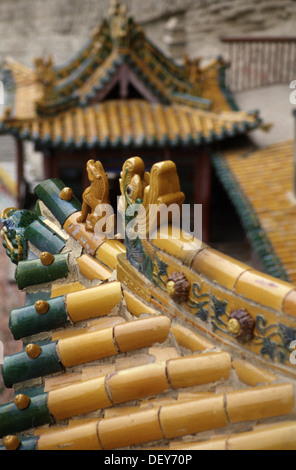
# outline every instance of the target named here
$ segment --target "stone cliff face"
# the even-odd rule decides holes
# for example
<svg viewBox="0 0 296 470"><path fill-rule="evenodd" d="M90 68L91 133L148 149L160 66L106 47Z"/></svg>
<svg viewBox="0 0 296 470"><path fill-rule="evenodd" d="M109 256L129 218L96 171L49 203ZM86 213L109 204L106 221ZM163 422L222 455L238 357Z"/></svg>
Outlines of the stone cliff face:
<svg viewBox="0 0 296 470"><path fill-rule="evenodd" d="M142 24L149 37L163 49L169 50L164 38L167 21L176 16L184 32L183 42L192 56L212 57L224 52L219 39L222 35L263 34L293 35L296 15L296 0L251 0L247 2L240 0L148 0L144 2L137 0L125 0L128 9L137 21ZM87 41L89 34L103 18L108 16L110 0L32 0L2 0L0 6L0 27L1 33L0 60L8 54L27 65L32 65L32 61L35 56L53 53L55 63L60 63L69 59Z"/></svg>

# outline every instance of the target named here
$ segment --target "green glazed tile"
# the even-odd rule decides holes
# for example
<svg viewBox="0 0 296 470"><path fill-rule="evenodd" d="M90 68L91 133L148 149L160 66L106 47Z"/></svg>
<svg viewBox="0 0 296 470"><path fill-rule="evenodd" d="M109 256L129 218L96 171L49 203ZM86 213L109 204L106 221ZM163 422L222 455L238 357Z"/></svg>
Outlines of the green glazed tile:
<svg viewBox="0 0 296 470"><path fill-rule="evenodd" d="M15 276L19 289L23 289L29 286L41 284L48 282L52 282L58 279L63 278L67 276L69 272L68 263L68 253L55 255L55 259L53 263L49 266L45 266L41 263L40 259L36 259L24 261L19 262L16 271Z"/></svg>
<svg viewBox="0 0 296 470"><path fill-rule="evenodd" d="M28 305L22 308L12 310L9 321L9 326L15 340L17 340L43 332L53 330L63 326L68 322L68 317L66 311L64 295L59 297L48 300L49 308L48 313L41 315L38 314L35 308L35 303L31 305ZM43 300L37 296L35 301Z"/></svg>
<svg viewBox="0 0 296 470"><path fill-rule="evenodd" d="M76 197L69 201L62 200L59 196L61 192L65 187L64 183L58 179L51 179L45 181L39 185L35 189L35 193L39 199L43 202L61 224L64 225L65 221L74 213L81 210L81 204Z"/></svg>
<svg viewBox="0 0 296 470"><path fill-rule="evenodd" d="M32 451L37 450L38 439L39 439L38 437L34 437L32 438L23 438L21 441L20 447L16 450L21 451ZM5 451L7 450L4 446L0 446L0 451Z"/></svg>
<svg viewBox="0 0 296 470"><path fill-rule="evenodd" d="M9 356L5 357L2 372L4 383L7 388L11 388L14 384L41 377L64 370L63 366L59 360L56 349L57 342L52 342L52 343L41 345L42 349L40 356L35 359L30 359L25 351Z"/></svg>
<svg viewBox="0 0 296 470"><path fill-rule="evenodd" d="M60 238L57 233L56 233L48 227L39 219L28 226L25 232L25 238L35 246L40 252L47 251L53 254L59 253L65 246L65 241Z"/></svg>
<svg viewBox="0 0 296 470"><path fill-rule="evenodd" d="M0 406L0 437L2 437L24 431L28 429L46 424L50 424L54 421L50 414L47 404L47 393L32 398L28 408L21 410L18 409L14 402Z"/></svg>

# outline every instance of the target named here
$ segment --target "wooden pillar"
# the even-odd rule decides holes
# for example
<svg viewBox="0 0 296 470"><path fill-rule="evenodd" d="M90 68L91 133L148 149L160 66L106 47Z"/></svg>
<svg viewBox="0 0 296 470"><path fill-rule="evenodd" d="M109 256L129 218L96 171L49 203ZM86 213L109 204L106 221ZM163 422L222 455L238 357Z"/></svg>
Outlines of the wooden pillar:
<svg viewBox="0 0 296 470"><path fill-rule="evenodd" d="M62 156L57 154L55 150L54 149L51 153L52 165L52 174L51 178L60 178L61 175L60 172L59 158L62 158Z"/></svg>
<svg viewBox="0 0 296 470"><path fill-rule="evenodd" d="M44 174L44 176L46 180L51 178L52 171L51 168L51 155L49 151L44 151L43 156Z"/></svg>
<svg viewBox="0 0 296 470"><path fill-rule="evenodd" d="M54 150L50 149L46 149L45 151L44 149L44 171L45 179L60 178L60 172L59 165L58 156Z"/></svg>
<svg viewBox="0 0 296 470"><path fill-rule="evenodd" d="M16 140L17 154L17 204L20 209L23 205L23 204L25 197L25 191L26 191L24 179L24 147L23 142L20 138Z"/></svg>
<svg viewBox="0 0 296 470"><path fill-rule="evenodd" d="M203 148L199 153L195 159L194 172L194 204L202 204L202 210L203 216L202 220L203 224L203 242L207 243L210 239L210 223L211 189L211 161L210 152Z"/></svg>
<svg viewBox="0 0 296 470"><path fill-rule="evenodd" d="M167 146L165 146L164 151L164 160L172 160L171 151L169 147Z"/></svg>

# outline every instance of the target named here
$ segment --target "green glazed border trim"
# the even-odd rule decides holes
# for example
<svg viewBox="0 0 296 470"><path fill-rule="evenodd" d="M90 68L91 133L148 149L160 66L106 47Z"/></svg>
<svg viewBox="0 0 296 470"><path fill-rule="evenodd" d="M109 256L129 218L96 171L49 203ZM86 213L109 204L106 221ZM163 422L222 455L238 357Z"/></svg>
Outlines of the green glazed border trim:
<svg viewBox="0 0 296 470"><path fill-rule="evenodd" d="M40 356L35 359L30 359L25 351L6 357L2 368L2 374L4 383L7 388L11 388L15 384L59 372L65 370L59 359L56 350L57 342L53 342L48 344L43 345L39 343L42 349Z"/></svg>
<svg viewBox="0 0 296 470"><path fill-rule="evenodd" d="M49 309L46 314L40 315L36 312L35 304L26 306L22 308L12 310L9 321L9 326L15 340L17 340L43 332L53 330L63 326L68 322L68 317L65 302L65 296L60 296L47 301L49 305Z"/></svg>
<svg viewBox="0 0 296 470"><path fill-rule="evenodd" d="M61 192L65 187L64 183L59 179L52 179L44 181L35 188L35 194L48 208L60 223L62 225L64 225L65 221L74 213L81 210L81 204L75 196L69 201L62 200L59 196Z"/></svg>
<svg viewBox="0 0 296 470"><path fill-rule="evenodd" d="M291 282L282 262L276 253L274 248L260 222L255 210L246 195L233 172L232 172L223 155L213 154L212 157L212 161L219 178L223 185L237 211L243 226L247 233L250 240L251 244L258 255L262 263L268 274L285 281Z"/></svg>
<svg viewBox="0 0 296 470"><path fill-rule="evenodd" d="M35 437L31 438L25 438L21 440L21 442L20 447L16 450L21 451L33 451L37 450L37 446L39 438L40 437ZM0 446L0 451L5 451L7 450L4 446Z"/></svg>
<svg viewBox="0 0 296 470"><path fill-rule="evenodd" d="M65 246L65 241L56 233L44 224L41 219L39 219L28 226L25 232L25 238L31 243L39 250L42 252L47 251L53 254L59 253Z"/></svg>
<svg viewBox="0 0 296 470"><path fill-rule="evenodd" d="M53 263L49 266L45 266L41 263L40 259L36 259L25 261L19 262L16 271L15 276L19 289L23 289L28 286L37 285L49 282L52 282L58 279L67 277L69 272L68 261L68 253L54 255L55 259Z"/></svg>
<svg viewBox="0 0 296 470"><path fill-rule="evenodd" d="M2 437L24 431L31 428L53 423L54 421L49 412L47 404L47 393L31 398L28 408L24 410L19 410L14 402L0 406L0 437Z"/></svg>

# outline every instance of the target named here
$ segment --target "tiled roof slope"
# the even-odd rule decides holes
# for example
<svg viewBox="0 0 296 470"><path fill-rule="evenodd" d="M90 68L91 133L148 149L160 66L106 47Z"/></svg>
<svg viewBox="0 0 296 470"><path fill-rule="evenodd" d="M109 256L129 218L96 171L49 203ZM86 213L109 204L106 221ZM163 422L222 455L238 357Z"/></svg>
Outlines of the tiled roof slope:
<svg viewBox="0 0 296 470"><path fill-rule="evenodd" d="M1 131L51 147L59 146L74 147L99 147L127 145L197 145L217 141L238 134L243 134L261 124L258 114L238 111L225 86L224 74L226 66L220 58L204 66L198 61L185 60L183 66L177 65L160 51L148 40L140 27L126 13L123 6L118 5L112 12L108 21L103 21L80 52L64 66L55 67L51 59L35 59L35 70L31 70L10 59L6 60L3 66L6 108L1 124ZM129 88L136 89L137 94L130 92Z"/></svg>
<svg viewBox="0 0 296 470"><path fill-rule="evenodd" d="M182 238L175 239L173 227L167 240L155 237L149 249L157 265L153 282L129 262L129 249L118 240L102 240L85 230L85 224L77 222L81 207L75 197L60 197L66 192L60 180L49 180L38 186L36 192L39 198L33 223L28 214L7 211L2 215L7 251L19 255L25 221L29 224L23 233L28 245L26 258L18 262L16 280L26 294L26 306L11 312L10 327L16 339L22 338L24 348L22 352L5 358L2 373L6 386L15 388L15 401L0 407L0 434L3 439L2 449L37 450L72 449L197 449L295 449L295 371L289 360L289 341L295 338L295 286L264 275L215 251L197 240L189 242ZM164 287L175 272L181 272L190 283L189 299L180 304L172 299ZM244 318L244 322L255 319L255 325L246 342L230 328L231 320ZM13 222L17 228L18 246L12 246L9 231ZM40 251L40 237L50 241L51 252ZM44 229L38 238L30 228L38 221ZM241 324L241 331L246 334L245 324ZM239 308L242 316L234 316Z"/></svg>
<svg viewBox="0 0 296 470"><path fill-rule="evenodd" d="M258 116L254 114L240 113L232 111L221 113L208 112L180 104L176 104L169 106L138 99L129 100L111 100L95 105L84 108L75 108L52 117L42 117L24 121L14 120L6 121L4 128L9 131L38 144L68 148L78 147L82 148L128 146L145 146L183 145L187 146L213 142L244 133L257 127L259 122ZM124 117L122 123L120 117Z"/></svg>
<svg viewBox="0 0 296 470"><path fill-rule="evenodd" d="M293 187L294 169L293 164L294 144L291 140L254 151L247 148L229 151L222 155L214 157L214 164L224 185L237 209L254 249L258 254L267 273L296 284L296 262L295 219L296 211L294 191Z"/></svg>

